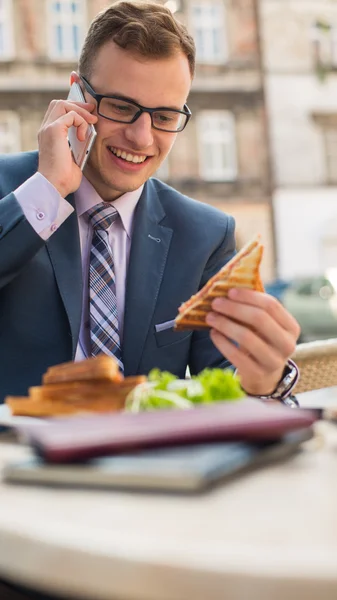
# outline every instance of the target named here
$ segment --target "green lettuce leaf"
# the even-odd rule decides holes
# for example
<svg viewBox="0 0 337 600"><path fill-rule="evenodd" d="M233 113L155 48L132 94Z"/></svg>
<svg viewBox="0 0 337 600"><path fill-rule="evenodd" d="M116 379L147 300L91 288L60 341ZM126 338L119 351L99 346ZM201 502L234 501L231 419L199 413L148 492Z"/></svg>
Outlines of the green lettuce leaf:
<svg viewBox="0 0 337 600"><path fill-rule="evenodd" d="M126 409L135 412L165 408L175 408L186 409L198 404L209 404L219 401L234 401L245 396L240 386L239 378L229 369L224 370L218 368L212 369L208 368L190 379L181 380L171 373L154 369L149 373L148 381L136 387L129 395L126 402Z"/></svg>

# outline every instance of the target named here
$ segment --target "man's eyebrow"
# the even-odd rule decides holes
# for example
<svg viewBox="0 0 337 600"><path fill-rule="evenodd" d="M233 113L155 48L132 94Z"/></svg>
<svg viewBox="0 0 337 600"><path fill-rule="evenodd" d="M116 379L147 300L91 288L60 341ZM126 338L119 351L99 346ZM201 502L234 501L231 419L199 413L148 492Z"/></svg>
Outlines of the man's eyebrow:
<svg viewBox="0 0 337 600"><path fill-rule="evenodd" d="M126 96L123 94L116 92L108 94L101 94L107 97L115 97L124 101L129 102L135 103L141 106L145 106L133 98ZM159 108L163 109L176 110L180 111L183 109L176 106L166 106L168 105L162 106L163 105L156 107L152 107L155 109ZM150 107L145 107L148 108Z"/></svg>

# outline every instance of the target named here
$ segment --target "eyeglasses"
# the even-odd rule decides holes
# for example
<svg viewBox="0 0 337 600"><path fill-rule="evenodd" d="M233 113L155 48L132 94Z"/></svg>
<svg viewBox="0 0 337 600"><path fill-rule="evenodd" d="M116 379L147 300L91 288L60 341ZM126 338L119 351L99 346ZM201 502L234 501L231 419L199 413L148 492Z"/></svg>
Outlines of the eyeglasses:
<svg viewBox="0 0 337 600"><path fill-rule="evenodd" d="M178 110L164 107L152 108L147 108L133 101L124 99L118 96L97 94L86 79L81 75L81 79L87 91L97 102L97 111L98 115L115 122L124 123L133 123L139 118L142 113L146 113L150 114L153 129L175 133L180 132L185 128L192 114L186 103L182 110Z"/></svg>

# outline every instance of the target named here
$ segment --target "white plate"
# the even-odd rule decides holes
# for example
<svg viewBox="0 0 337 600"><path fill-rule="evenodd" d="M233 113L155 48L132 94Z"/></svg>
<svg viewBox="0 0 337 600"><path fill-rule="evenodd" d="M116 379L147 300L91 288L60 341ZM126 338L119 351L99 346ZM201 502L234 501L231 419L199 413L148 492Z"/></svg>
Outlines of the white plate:
<svg viewBox="0 0 337 600"><path fill-rule="evenodd" d="M37 423L43 424L45 420L36 418L23 416L13 416L8 406L3 403L0 407L0 426L13 427L19 425Z"/></svg>

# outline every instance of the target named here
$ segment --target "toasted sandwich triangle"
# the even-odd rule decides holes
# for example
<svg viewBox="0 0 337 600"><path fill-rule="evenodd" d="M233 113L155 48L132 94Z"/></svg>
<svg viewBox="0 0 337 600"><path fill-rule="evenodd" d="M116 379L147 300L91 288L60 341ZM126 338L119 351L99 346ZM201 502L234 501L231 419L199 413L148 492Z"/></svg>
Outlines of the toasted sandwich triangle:
<svg viewBox="0 0 337 600"><path fill-rule="evenodd" d="M226 296L230 288L241 287L252 289L258 291L264 291L259 271L260 264L262 259L263 247L258 237L248 244L227 263L216 275L212 277L202 289L179 308L179 313L175 320L175 330L192 329L199 329L210 328L206 322L206 315L211 309L211 305L214 298Z"/></svg>

